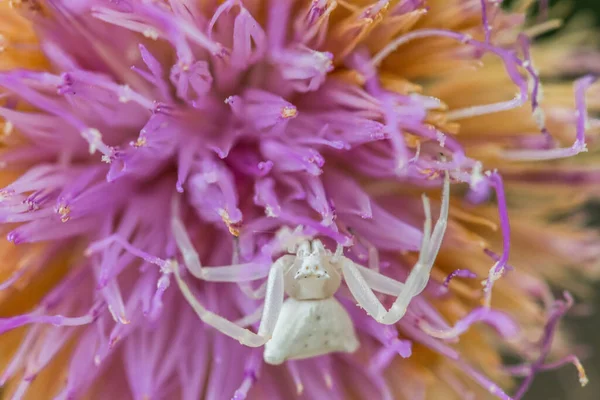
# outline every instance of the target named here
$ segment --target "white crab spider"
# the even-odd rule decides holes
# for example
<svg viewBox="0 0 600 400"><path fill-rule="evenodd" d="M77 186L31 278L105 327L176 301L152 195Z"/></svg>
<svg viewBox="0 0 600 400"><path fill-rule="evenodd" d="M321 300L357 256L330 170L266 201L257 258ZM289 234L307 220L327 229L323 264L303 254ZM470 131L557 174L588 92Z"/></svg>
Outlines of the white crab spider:
<svg viewBox="0 0 600 400"><path fill-rule="evenodd" d="M172 228L177 245L190 272L199 279L218 282L237 282L241 279L249 281L267 277L265 299L259 329L256 333L209 311L195 298L187 284L181 278L178 266L173 269L180 290L202 321L247 346L256 347L265 345L264 360L270 364L280 364L286 360L307 358L334 352L354 352L359 345L352 322L347 312L334 296L341 284L343 278L359 306L380 323L390 325L399 321L405 314L410 301L423 291L429 279L431 269L442 242L447 224L449 205L449 178L446 172L444 183L440 216L432 232L432 220L428 198L423 194L425 217L424 231L419 258L404 284L355 263L342 254L342 249L339 245L335 253L325 248L320 240L304 239L297 247L295 254L286 254L277 259L267 271L251 268L258 271L250 275L243 273L249 269L247 264L222 267L202 267L178 213L173 213ZM372 290L397 297L390 310L386 310ZM243 318L243 324L252 323L251 318ZM284 301L285 293L289 297Z"/></svg>

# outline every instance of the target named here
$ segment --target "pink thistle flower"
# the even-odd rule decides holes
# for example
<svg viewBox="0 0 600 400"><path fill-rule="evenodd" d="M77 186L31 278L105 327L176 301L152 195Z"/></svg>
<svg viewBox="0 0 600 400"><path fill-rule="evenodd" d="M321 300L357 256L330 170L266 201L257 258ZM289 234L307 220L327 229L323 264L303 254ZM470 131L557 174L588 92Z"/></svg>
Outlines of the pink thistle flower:
<svg viewBox="0 0 600 400"><path fill-rule="evenodd" d="M49 0L21 3L22 18L7 12L8 34L10 51L8 61L0 60L3 188L0 192L0 222L8 241L0 247L7 261L1 291L0 344L6 346L0 383L11 398L223 399L264 398L480 398L521 399L536 373L570 363L576 365L582 386L588 381L579 360L560 338L557 323L574 301L568 293L556 301L547 283L578 288L567 263L590 275L600 253L596 236L572 224L547 224L533 206L552 213L584 202L599 171L576 169L568 158L586 151L599 123L587 115L586 95L595 80L589 75L575 81L574 106L565 106L564 83L543 97L542 82L550 73L535 66L536 55L563 60L571 49L564 46L543 53L530 32L543 32L544 22L525 30L523 13L500 9L496 1L360 1L230 0L223 1ZM312 354L277 333L276 307L316 300L333 308L324 324L337 330ZM296 268L296 277L332 277L327 265L339 263L345 283L315 292L277 272ZM318 327L321 316L297 307L278 315L301 332L329 333ZM575 174L587 190L576 202L565 189ZM525 204L533 192L544 193L549 181L559 196ZM433 229L427 201L418 199L422 191L433 195L433 208L441 215ZM501 356L508 352L523 363L503 366ZM448 208L446 188L449 180L457 188ZM282 305L272 300L286 291L291 299ZM268 355L295 349L277 362ZM321 263L301 263L318 253Z"/></svg>

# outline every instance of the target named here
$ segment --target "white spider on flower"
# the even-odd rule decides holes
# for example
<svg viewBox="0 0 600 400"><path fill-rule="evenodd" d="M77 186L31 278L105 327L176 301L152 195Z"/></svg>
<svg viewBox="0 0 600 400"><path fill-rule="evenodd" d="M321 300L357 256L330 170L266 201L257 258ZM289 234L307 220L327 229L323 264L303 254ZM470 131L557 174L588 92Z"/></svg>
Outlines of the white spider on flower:
<svg viewBox="0 0 600 400"><path fill-rule="evenodd" d="M343 255L343 249L339 244L335 252L326 249L320 240L303 238L298 245L288 249L290 253L279 257L268 270L248 273L247 265L216 267L202 267L177 211L172 214L172 230L187 269L198 279L215 282L239 282L242 275L249 281L268 277L259 329L257 334L242 326L249 323L232 322L208 310L197 300L181 277L178 265L171 266L180 290L202 321L247 346L256 347L265 345L264 360L270 364L280 364L289 359L302 359L335 352L354 352L359 345L352 322L347 312L334 296L341 285L343 279L359 305L378 322L389 325L398 322L405 314L410 301L422 292L428 283L431 269L440 248L447 224L449 205L449 178L446 172L444 183L440 216L432 232L432 220L428 198L423 194L425 221L419 258L404 284L358 264ZM372 290L397 297L390 309L386 310ZM260 288L256 294L262 294Z"/></svg>
<svg viewBox="0 0 600 400"><path fill-rule="evenodd" d="M230 321L208 310L198 301L180 275L178 262L171 260L162 260L134 247L119 235L112 235L90 245L86 251L86 255L92 255L115 243L148 262L160 266L163 276L159 282L164 291L169 284L169 274L174 273L181 292L202 321L243 344L252 347L265 345L264 360L270 364L280 364L287 360L313 357L334 352L354 352L359 345L352 322L347 312L334 296L341 285L343 279L360 307L380 323L390 325L399 321L405 314L410 301L422 292L427 285L432 267L441 245L447 224L449 205L449 175L445 173L440 215L432 232L432 220L428 198L423 194L425 221L419 258L404 284L358 264L343 255L343 248L339 244L335 252L326 249L319 239L298 235L298 232L280 231L275 242L285 245L289 253L278 258L269 269L259 268L249 268L251 263L218 267L203 267L179 215L178 202L174 198L171 228L184 263L193 276L202 280L214 282L236 282L247 296L254 298L264 298L264 306L259 311L234 322ZM390 310L386 310L373 291L397 297ZM252 290L246 283L267 277L267 282L257 290ZM257 334L244 327L261 320Z"/></svg>

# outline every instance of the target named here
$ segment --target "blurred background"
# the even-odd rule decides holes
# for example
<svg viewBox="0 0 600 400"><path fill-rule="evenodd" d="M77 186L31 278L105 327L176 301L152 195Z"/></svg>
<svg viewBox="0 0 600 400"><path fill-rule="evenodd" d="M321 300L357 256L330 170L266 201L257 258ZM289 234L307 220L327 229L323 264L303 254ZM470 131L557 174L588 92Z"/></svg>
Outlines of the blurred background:
<svg viewBox="0 0 600 400"><path fill-rule="evenodd" d="M590 302L592 306L593 315L585 317L575 317L565 318L563 325L569 325L574 341L584 346L583 353L589 356L581 358L591 383L584 388L579 387L575 367L567 366L555 371L541 373L535 380L529 393L525 396L524 400L600 400L600 283L596 287L596 295ZM571 15L579 15L583 13L590 18L594 18L596 26L600 26L600 0L554 0L550 4L565 3L572 6ZM590 205L590 224L600 230L600 202Z"/></svg>

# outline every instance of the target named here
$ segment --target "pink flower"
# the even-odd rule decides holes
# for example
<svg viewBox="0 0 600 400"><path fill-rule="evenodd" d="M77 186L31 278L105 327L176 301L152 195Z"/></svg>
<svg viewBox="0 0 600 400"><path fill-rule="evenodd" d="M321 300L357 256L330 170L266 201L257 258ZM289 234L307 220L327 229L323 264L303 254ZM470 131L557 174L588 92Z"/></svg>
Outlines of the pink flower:
<svg viewBox="0 0 600 400"><path fill-rule="evenodd" d="M555 300L546 282L568 285L573 278L563 269L568 261L585 271L600 255L596 236L582 229L546 224L518 201L530 198L524 183L541 192L549 174L564 201L573 169L568 159L538 168L521 162L564 159L586 151L586 135L597 122L588 118L585 93L595 80L588 75L575 82L575 107L566 107L560 94L541 95L545 71L534 67L536 48L523 27L523 14L499 9L498 2L351 1L237 0L218 1L50 0L21 6L49 67L38 69L19 58L0 73L0 99L5 145L0 154L6 184L0 192L0 221L10 243L0 246L7 264L1 300L10 305L0 322L4 342L19 347L7 357L0 381L12 398L74 398L160 399L289 398L295 394L311 398L482 398L521 399L536 373L568 363L576 364L583 385L587 379L579 362L567 345L551 347L558 322L573 302L571 295ZM355 328L359 347L304 358L302 352L275 367L263 363L261 314L275 303L263 300L268 273L283 265L291 269L318 252L322 264L305 264L297 276L330 276L325 264L339 261L338 246L344 246L343 285L324 292L349 315L330 340L340 341ZM430 239L420 193L431 193L436 224ZM447 197L441 195L445 175L460 189L453 192L446 230ZM297 255L280 258L302 240L321 239ZM523 360L523 364L502 366L501 350ZM539 199L540 209L557 211L552 199ZM384 315L402 289L411 293ZM364 280L379 293L362 297ZM512 376L524 379L509 396ZM7 13L10 26L25 21ZM596 175L579 170L590 182Z"/></svg>

